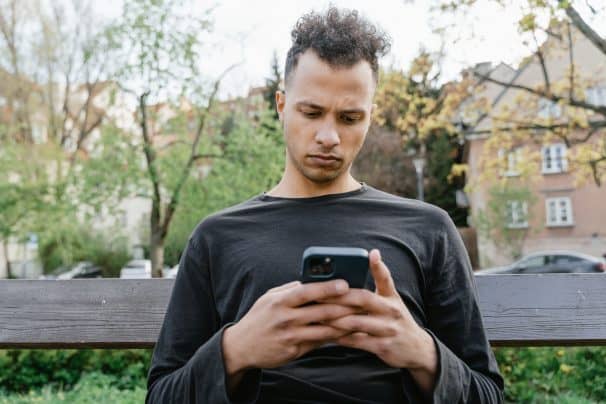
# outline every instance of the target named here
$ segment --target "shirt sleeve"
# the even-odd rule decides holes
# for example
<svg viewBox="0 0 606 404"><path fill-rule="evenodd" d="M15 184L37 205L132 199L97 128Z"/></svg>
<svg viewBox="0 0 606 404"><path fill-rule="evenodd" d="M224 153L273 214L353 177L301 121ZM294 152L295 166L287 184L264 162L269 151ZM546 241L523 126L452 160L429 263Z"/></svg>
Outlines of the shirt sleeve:
<svg viewBox="0 0 606 404"><path fill-rule="evenodd" d="M238 387L238 397L230 397L227 392L222 346L223 330L231 324L220 327L220 320L216 310L210 279L207 256L192 237L183 253L165 317L152 358L148 378L146 403L214 403L255 402L260 388L260 371L256 370L247 372Z"/></svg>
<svg viewBox="0 0 606 404"><path fill-rule="evenodd" d="M431 273L427 296L428 330L435 343L439 360L439 368L433 394L433 403L503 403L503 380L499 372L497 363L486 336L478 303L477 290L469 258L459 233L451 219L445 213L444 224L434 240L434 244Z"/></svg>

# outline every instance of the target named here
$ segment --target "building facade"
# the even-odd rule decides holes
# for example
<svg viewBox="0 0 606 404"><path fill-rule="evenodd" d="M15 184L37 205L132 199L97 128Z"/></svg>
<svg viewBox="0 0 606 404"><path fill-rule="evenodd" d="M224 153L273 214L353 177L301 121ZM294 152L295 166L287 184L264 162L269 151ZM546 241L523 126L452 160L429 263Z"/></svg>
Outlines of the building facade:
<svg viewBox="0 0 606 404"><path fill-rule="evenodd" d="M560 125L560 134L575 116L564 103L556 103L534 95L515 85L536 89L545 89L546 74L554 92L567 93L566 83L576 79L575 97L598 106L606 106L606 56L579 32L572 32L572 42L563 41L566 36L550 38L540 47L544 60L543 64L536 54L524 61L518 70L502 64L495 67L482 63L467 73L479 77L473 99L466 102L467 112L461 113L467 125L466 132L465 160L468 165L467 177L473 224L480 227L480 219L491 209L501 208L504 228L518 244L517 249L508 249L494 239L489 232L479 232L480 267L508 264L518 255L544 250L565 249L601 256L606 253L606 184L598 185L587 173L580 175L578 165L572 164L576 145L569 139L582 139L588 135L590 129L573 128L567 137L549 135L541 128ZM490 141L498 125L498 132L504 132L515 116L527 118L527 122L539 122L524 128L526 136L501 135L500 145ZM504 184L528 190L526 197L496 200L493 190L499 187L504 188ZM606 132L604 128L593 131L585 143L602 148ZM582 116L589 121L606 120L606 116L590 113ZM488 107L483 113L472 107L481 99ZM487 166L496 167L491 178L487 178ZM484 80L483 76L494 80Z"/></svg>

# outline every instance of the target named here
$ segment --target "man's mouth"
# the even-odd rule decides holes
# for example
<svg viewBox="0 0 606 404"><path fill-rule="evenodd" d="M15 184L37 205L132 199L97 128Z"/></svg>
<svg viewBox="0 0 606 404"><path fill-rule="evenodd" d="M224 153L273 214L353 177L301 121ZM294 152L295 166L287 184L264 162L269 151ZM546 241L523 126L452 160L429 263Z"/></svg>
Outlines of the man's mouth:
<svg viewBox="0 0 606 404"><path fill-rule="evenodd" d="M329 154L312 154L307 156L313 165L319 165L317 166L327 167L337 165L342 159L337 156Z"/></svg>

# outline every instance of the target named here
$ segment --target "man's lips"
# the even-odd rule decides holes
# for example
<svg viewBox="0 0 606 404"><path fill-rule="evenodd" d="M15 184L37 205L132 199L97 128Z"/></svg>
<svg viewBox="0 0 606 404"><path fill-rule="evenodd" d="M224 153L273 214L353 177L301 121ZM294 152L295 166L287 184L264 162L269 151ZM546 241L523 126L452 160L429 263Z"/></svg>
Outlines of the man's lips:
<svg viewBox="0 0 606 404"><path fill-rule="evenodd" d="M328 154L311 154L306 157L311 161L312 164L320 166L332 166L339 163L342 159L337 156Z"/></svg>
<svg viewBox="0 0 606 404"><path fill-rule="evenodd" d="M326 160L341 160L341 158L335 155L329 154L309 154L308 157L321 159Z"/></svg>

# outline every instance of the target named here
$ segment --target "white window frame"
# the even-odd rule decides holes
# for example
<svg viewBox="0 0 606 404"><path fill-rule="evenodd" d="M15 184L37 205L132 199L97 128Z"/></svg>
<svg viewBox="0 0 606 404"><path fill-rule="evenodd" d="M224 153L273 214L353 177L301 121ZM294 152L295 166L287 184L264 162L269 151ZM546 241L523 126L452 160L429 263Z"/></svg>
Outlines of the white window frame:
<svg viewBox="0 0 606 404"><path fill-rule="evenodd" d="M559 104L545 98L540 98L538 102L538 109L537 113L538 117L545 119L553 118L557 118L561 116L562 110Z"/></svg>
<svg viewBox="0 0 606 404"><path fill-rule="evenodd" d="M512 177L521 175L520 174L518 167L520 160L521 152L521 148L515 148L515 149L507 151L504 149L499 149L498 154L499 159L506 159L506 170L501 170L501 176Z"/></svg>
<svg viewBox="0 0 606 404"><path fill-rule="evenodd" d="M605 84L600 86L596 86L587 88L585 93L587 102L599 106L606 106L606 88Z"/></svg>
<svg viewBox="0 0 606 404"><path fill-rule="evenodd" d="M567 172L568 168L567 153L567 146L563 143L557 143L543 146L541 151L542 161L542 174L553 174ZM555 157L559 155L559 159Z"/></svg>
<svg viewBox="0 0 606 404"><path fill-rule="evenodd" d="M506 202L506 221L507 219L506 227L510 229L528 228L528 205L526 201L514 200L510 200Z"/></svg>
<svg viewBox="0 0 606 404"><path fill-rule="evenodd" d="M545 202L546 218L546 226L551 227L558 227L573 226L574 224L572 203L570 197L554 197L552 198L546 198Z"/></svg>

